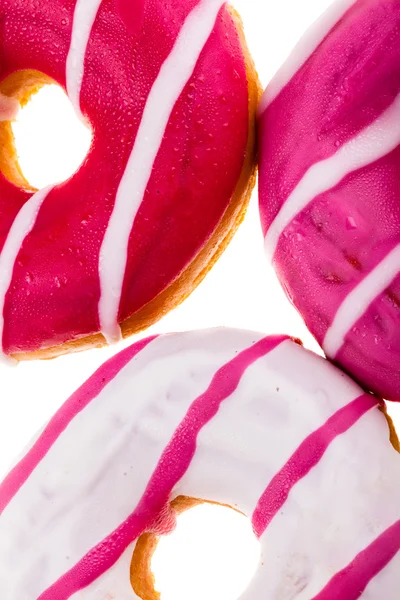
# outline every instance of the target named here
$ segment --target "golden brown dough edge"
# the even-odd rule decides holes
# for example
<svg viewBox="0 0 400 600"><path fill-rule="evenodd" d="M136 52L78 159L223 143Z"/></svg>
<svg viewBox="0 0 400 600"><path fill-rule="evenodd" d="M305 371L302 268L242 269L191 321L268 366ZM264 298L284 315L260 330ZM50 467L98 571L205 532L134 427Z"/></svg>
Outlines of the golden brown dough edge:
<svg viewBox="0 0 400 600"><path fill-rule="evenodd" d="M167 288L154 299L121 324L122 333L125 338L148 328L185 300L202 281L227 247L237 229L243 220L256 182L257 169L256 152L256 112L262 93L262 89L254 63L247 45L240 15L229 5L230 13L237 26L245 58L249 92L249 134L245 159L240 177L231 201L221 221L208 242L181 275ZM98 333L59 345L32 352L15 354L12 356L18 360L51 359L64 354L105 346L106 342L102 334Z"/></svg>

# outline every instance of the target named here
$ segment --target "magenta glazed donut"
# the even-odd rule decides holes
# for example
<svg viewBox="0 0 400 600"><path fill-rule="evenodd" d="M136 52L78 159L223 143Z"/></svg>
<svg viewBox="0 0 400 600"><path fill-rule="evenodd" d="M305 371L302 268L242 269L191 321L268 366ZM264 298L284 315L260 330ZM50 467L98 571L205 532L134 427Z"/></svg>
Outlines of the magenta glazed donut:
<svg viewBox="0 0 400 600"><path fill-rule="evenodd" d="M260 208L268 255L272 259L284 289L327 354L369 389L389 399L400 401L400 41L400 3L395 0L347 0L335 3L303 40L266 90L260 109Z"/></svg>
<svg viewBox="0 0 400 600"><path fill-rule="evenodd" d="M23 101L39 86L51 80L61 85L67 92L79 115L90 124L94 140L84 164L69 181L32 194L16 165L10 123L0 128L0 336L4 354L19 358L44 357L113 341L148 326L185 298L201 280L227 244L243 215L254 181L254 123L259 94L258 82L237 14L221 0L67 0L0 0L0 92Z"/></svg>

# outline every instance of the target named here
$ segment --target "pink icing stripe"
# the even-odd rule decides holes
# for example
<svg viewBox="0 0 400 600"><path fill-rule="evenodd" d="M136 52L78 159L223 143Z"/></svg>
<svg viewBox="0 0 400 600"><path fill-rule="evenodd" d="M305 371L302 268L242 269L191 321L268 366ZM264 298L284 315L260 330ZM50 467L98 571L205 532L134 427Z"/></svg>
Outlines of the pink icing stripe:
<svg viewBox="0 0 400 600"><path fill-rule="evenodd" d="M145 531L160 526L161 521L167 522L168 512L167 508L173 488L183 476L189 467L196 450L197 437L202 428L216 415L222 403L236 390L245 371L256 361L270 352L289 337L283 336L276 336L263 339L240 353L216 372L208 389L192 403L186 415L176 430L164 451L141 500L133 513L109 536L93 549L69 571L39 596L38 600L67 600L73 594L89 585L114 565L129 545Z"/></svg>
<svg viewBox="0 0 400 600"><path fill-rule="evenodd" d="M253 514L252 523L256 536L261 537L275 516L285 503L293 487L317 465L332 442L339 436L348 430L367 412L379 404L379 400L375 397L365 393L338 411L322 426L305 439L282 469L272 480L264 493L261 497Z"/></svg>
<svg viewBox="0 0 400 600"><path fill-rule="evenodd" d="M369 546L363 551L344 569L335 575L321 592L311 600L331 600L334 598L346 598L346 600L355 600L361 597L367 586L377 574L383 570L400 550L400 521L398 521L383 533Z"/></svg>
<svg viewBox="0 0 400 600"><path fill-rule="evenodd" d="M29 451L8 475L0 485L0 515L25 482L72 420L112 381L125 366L157 336L153 336L140 341L124 350L103 364L65 403L52 419L40 437Z"/></svg>

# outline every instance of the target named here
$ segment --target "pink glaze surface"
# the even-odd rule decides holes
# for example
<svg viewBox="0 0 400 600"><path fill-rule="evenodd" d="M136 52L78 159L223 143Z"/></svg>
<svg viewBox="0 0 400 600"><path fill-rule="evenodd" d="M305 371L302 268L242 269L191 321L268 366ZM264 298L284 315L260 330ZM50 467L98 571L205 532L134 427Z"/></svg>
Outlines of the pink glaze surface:
<svg viewBox="0 0 400 600"><path fill-rule="evenodd" d="M316 49L311 54L260 116L260 209L267 250L286 293L330 358L337 362L369 389L388 399L400 401L400 263L394 257L391 274L383 284L381 280L389 271L384 261L400 245L400 113L399 109L400 75L400 4L395 0L356 0L345 12ZM306 201L282 224L282 212L294 197L305 190ZM354 318L349 316L348 304L352 307Z"/></svg>
<svg viewBox="0 0 400 600"><path fill-rule="evenodd" d="M230 201L242 169L248 137L248 87L244 57L236 27L227 9L220 0L180 0L172 4L156 0L102 0L97 11L84 56L84 71L79 98L80 111L93 129L93 143L84 164L72 178L51 190L41 206L32 230L23 241L13 268L11 284L6 291L4 309L3 349L6 354L34 351L100 332L99 303L101 293L99 255L120 185L135 145L145 106L151 90L192 12L201 9L215 11L216 18L193 66L192 73L172 109L159 147L127 241L128 249L116 324L125 320L153 299L178 277L196 256L214 231ZM44 72L66 90L67 57L70 51L73 26L78 27L80 17L74 16L77 0L46 0L36 3L25 0L0 0L0 81L21 68ZM0 174L0 250L4 245L17 214L32 195L13 186ZM72 70L72 84L76 85L79 73ZM132 180L132 195L136 187Z"/></svg>
<svg viewBox="0 0 400 600"><path fill-rule="evenodd" d="M143 532L169 533L176 523L168 502L181 495L234 506L250 518L261 547L260 567L241 600L287 597L295 599L397 600L399 584L400 536L398 517L400 459L388 441L388 427L378 398L367 393L331 364L309 352L286 336L265 337L259 333L220 329L155 337L139 342L105 364L66 402L0 486L0 591L4 600L20 600L21 596L47 600L138 599L129 582L130 563L137 540Z"/></svg>

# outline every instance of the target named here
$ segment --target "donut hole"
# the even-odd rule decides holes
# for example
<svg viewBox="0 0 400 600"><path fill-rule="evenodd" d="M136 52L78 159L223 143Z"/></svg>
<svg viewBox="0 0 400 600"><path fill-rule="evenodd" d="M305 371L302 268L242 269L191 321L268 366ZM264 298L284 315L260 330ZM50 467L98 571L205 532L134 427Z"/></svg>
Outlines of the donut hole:
<svg viewBox="0 0 400 600"><path fill-rule="evenodd" d="M0 123L0 170L7 179L19 187L32 192L51 184L65 181L77 170L84 160L90 147L92 139L91 131L80 121L63 89L50 78L38 71L18 71L1 83L0 92L18 99L21 105L21 111L15 121Z"/></svg>
<svg viewBox="0 0 400 600"><path fill-rule="evenodd" d="M143 600L205 600L237 600L248 586L260 563L261 547L255 536L249 519L239 512L229 507L189 498L179 497L170 505L177 518L176 527L170 535L160 536L150 533L142 535L136 546L131 565L131 582L136 595Z"/></svg>

